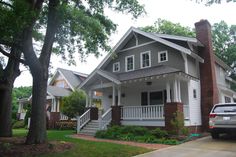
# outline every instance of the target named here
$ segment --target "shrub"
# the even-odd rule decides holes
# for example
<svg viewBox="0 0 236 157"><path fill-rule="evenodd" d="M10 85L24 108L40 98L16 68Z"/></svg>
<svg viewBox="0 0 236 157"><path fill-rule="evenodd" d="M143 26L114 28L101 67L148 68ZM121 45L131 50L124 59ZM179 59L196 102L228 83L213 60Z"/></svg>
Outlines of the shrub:
<svg viewBox="0 0 236 157"><path fill-rule="evenodd" d="M24 121L17 121L13 124L12 128L13 126L13 129L24 128L25 124L24 125Z"/></svg>
<svg viewBox="0 0 236 157"><path fill-rule="evenodd" d="M159 129L161 128L157 128L153 130L152 129L151 134L157 138L167 138L168 136L168 135L167 131L163 130Z"/></svg>
<svg viewBox="0 0 236 157"><path fill-rule="evenodd" d="M60 130L67 130L76 129L76 121L58 121L60 122L56 122L56 128Z"/></svg>
<svg viewBox="0 0 236 157"><path fill-rule="evenodd" d="M120 129L122 134L126 134L130 133L136 136L142 136L146 134L149 134L149 130L148 129L144 127L132 126L121 126Z"/></svg>
<svg viewBox="0 0 236 157"><path fill-rule="evenodd" d="M134 141L135 137L135 135L131 133L126 134L120 135L120 139L122 140L129 141Z"/></svg>
<svg viewBox="0 0 236 157"><path fill-rule="evenodd" d="M186 136L190 134L190 132L189 128L185 127L184 126L181 130L181 133Z"/></svg>
<svg viewBox="0 0 236 157"><path fill-rule="evenodd" d="M134 140L138 142L154 143L155 143L156 137L152 135L148 134L147 135L141 136L136 136Z"/></svg>

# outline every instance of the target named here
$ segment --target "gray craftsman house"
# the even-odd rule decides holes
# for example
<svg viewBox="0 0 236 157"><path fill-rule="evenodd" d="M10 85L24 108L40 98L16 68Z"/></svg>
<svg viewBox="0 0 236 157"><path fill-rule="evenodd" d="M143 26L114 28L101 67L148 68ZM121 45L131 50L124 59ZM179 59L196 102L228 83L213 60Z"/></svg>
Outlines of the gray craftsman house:
<svg viewBox="0 0 236 157"><path fill-rule="evenodd" d="M104 129L111 121L115 124L160 127L171 129L170 121L173 117L173 113L179 111L183 113L185 126L204 130L208 128L208 113L213 104L220 102L233 102L236 97L236 93L230 89L230 83L236 82L227 76L232 69L214 55L212 47L211 32L211 27L207 20L202 20L195 24L196 28L196 38L152 33L145 32L133 27L129 29L115 46L112 53L108 54L102 62L98 66L79 87L86 91L87 95L87 102L86 107L89 109L80 117L78 117L78 132L82 133L93 134L99 129ZM94 93L99 93L102 106L99 110L93 107L93 101Z"/></svg>

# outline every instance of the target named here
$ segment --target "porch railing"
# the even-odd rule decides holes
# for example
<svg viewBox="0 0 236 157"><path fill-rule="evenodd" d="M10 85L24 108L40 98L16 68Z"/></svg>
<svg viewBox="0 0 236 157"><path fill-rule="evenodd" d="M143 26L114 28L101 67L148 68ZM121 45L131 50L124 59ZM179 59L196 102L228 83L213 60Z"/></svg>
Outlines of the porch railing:
<svg viewBox="0 0 236 157"><path fill-rule="evenodd" d="M101 117L100 119L99 117L99 129L102 130L106 129L107 127L107 125L109 125L112 119L112 108L108 109Z"/></svg>
<svg viewBox="0 0 236 157"><path fill-rule="evenodd" d="M189 119L189 105L183 105L184 117L184 119Z"/></svg>
<svg viewBox="0 0 236 157"><path fill-rule="evenodd" d="M151 105L149 106L125 106L121 108L121 119L126 120L132 120L137 119L141 120L146 119L164 119L164 105Z"/></svg>
<svg viewBox="0 0 236 157"><path fill-rule="evenodd" d="M68 120L68 116L64 115L65 114L60 113L60 120Z"/></svg>
<svg viewBox="0 0 236 157"><path fill-rule="evenodd" d="M82 128L84 126L90 121L90 109L88 109L85 113L80 116L77 116L77 133L79 133L79 132Z"/></svg>

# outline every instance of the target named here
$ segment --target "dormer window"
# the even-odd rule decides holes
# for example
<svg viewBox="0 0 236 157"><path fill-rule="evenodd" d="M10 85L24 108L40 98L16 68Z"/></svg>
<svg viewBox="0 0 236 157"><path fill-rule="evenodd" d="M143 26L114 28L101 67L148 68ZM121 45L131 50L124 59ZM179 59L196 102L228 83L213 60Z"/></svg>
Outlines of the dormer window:
<svg viewBox="0 0 236 157"><path fill-rule="evenodd" d="M160 51L162 52L158 52L158 61L159 63L168 61L168 55L167 51Z"/></svg>
<svg viewBox="0 0 236 157"><path fill-rule="evenodd" d="M152 66L151 65L151 56L150 51L146 51L148 52L143 52L140 54L141 64L141 68L144 68Z"/></svg>
<svg viewBox="0 0 236 157"><path fill-rule="evenodd" d="M117 62L113 64L113 72L119 72L120 70L120 62Z"/></svg>
<svg viewBox="0 0 236 157"><path fill-rule="evenodd" d="M134 55L130 55L132 56L127 56L125 59L126 67L126 71L130 71L134 70Z"/></svg>

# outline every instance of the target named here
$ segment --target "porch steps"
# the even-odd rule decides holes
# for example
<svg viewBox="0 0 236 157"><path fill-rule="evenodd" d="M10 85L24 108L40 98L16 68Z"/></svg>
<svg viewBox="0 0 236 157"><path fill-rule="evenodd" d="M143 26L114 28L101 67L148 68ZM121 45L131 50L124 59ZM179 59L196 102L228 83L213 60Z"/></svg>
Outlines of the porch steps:
<svg viewBox="0 0 236 157"><path fill-rule="evenodd" d="M94 120L90 121L87 125L85 125L79 133L80 134L94 136L95 134L99 129L99 124L98 120Z"/></svg>

